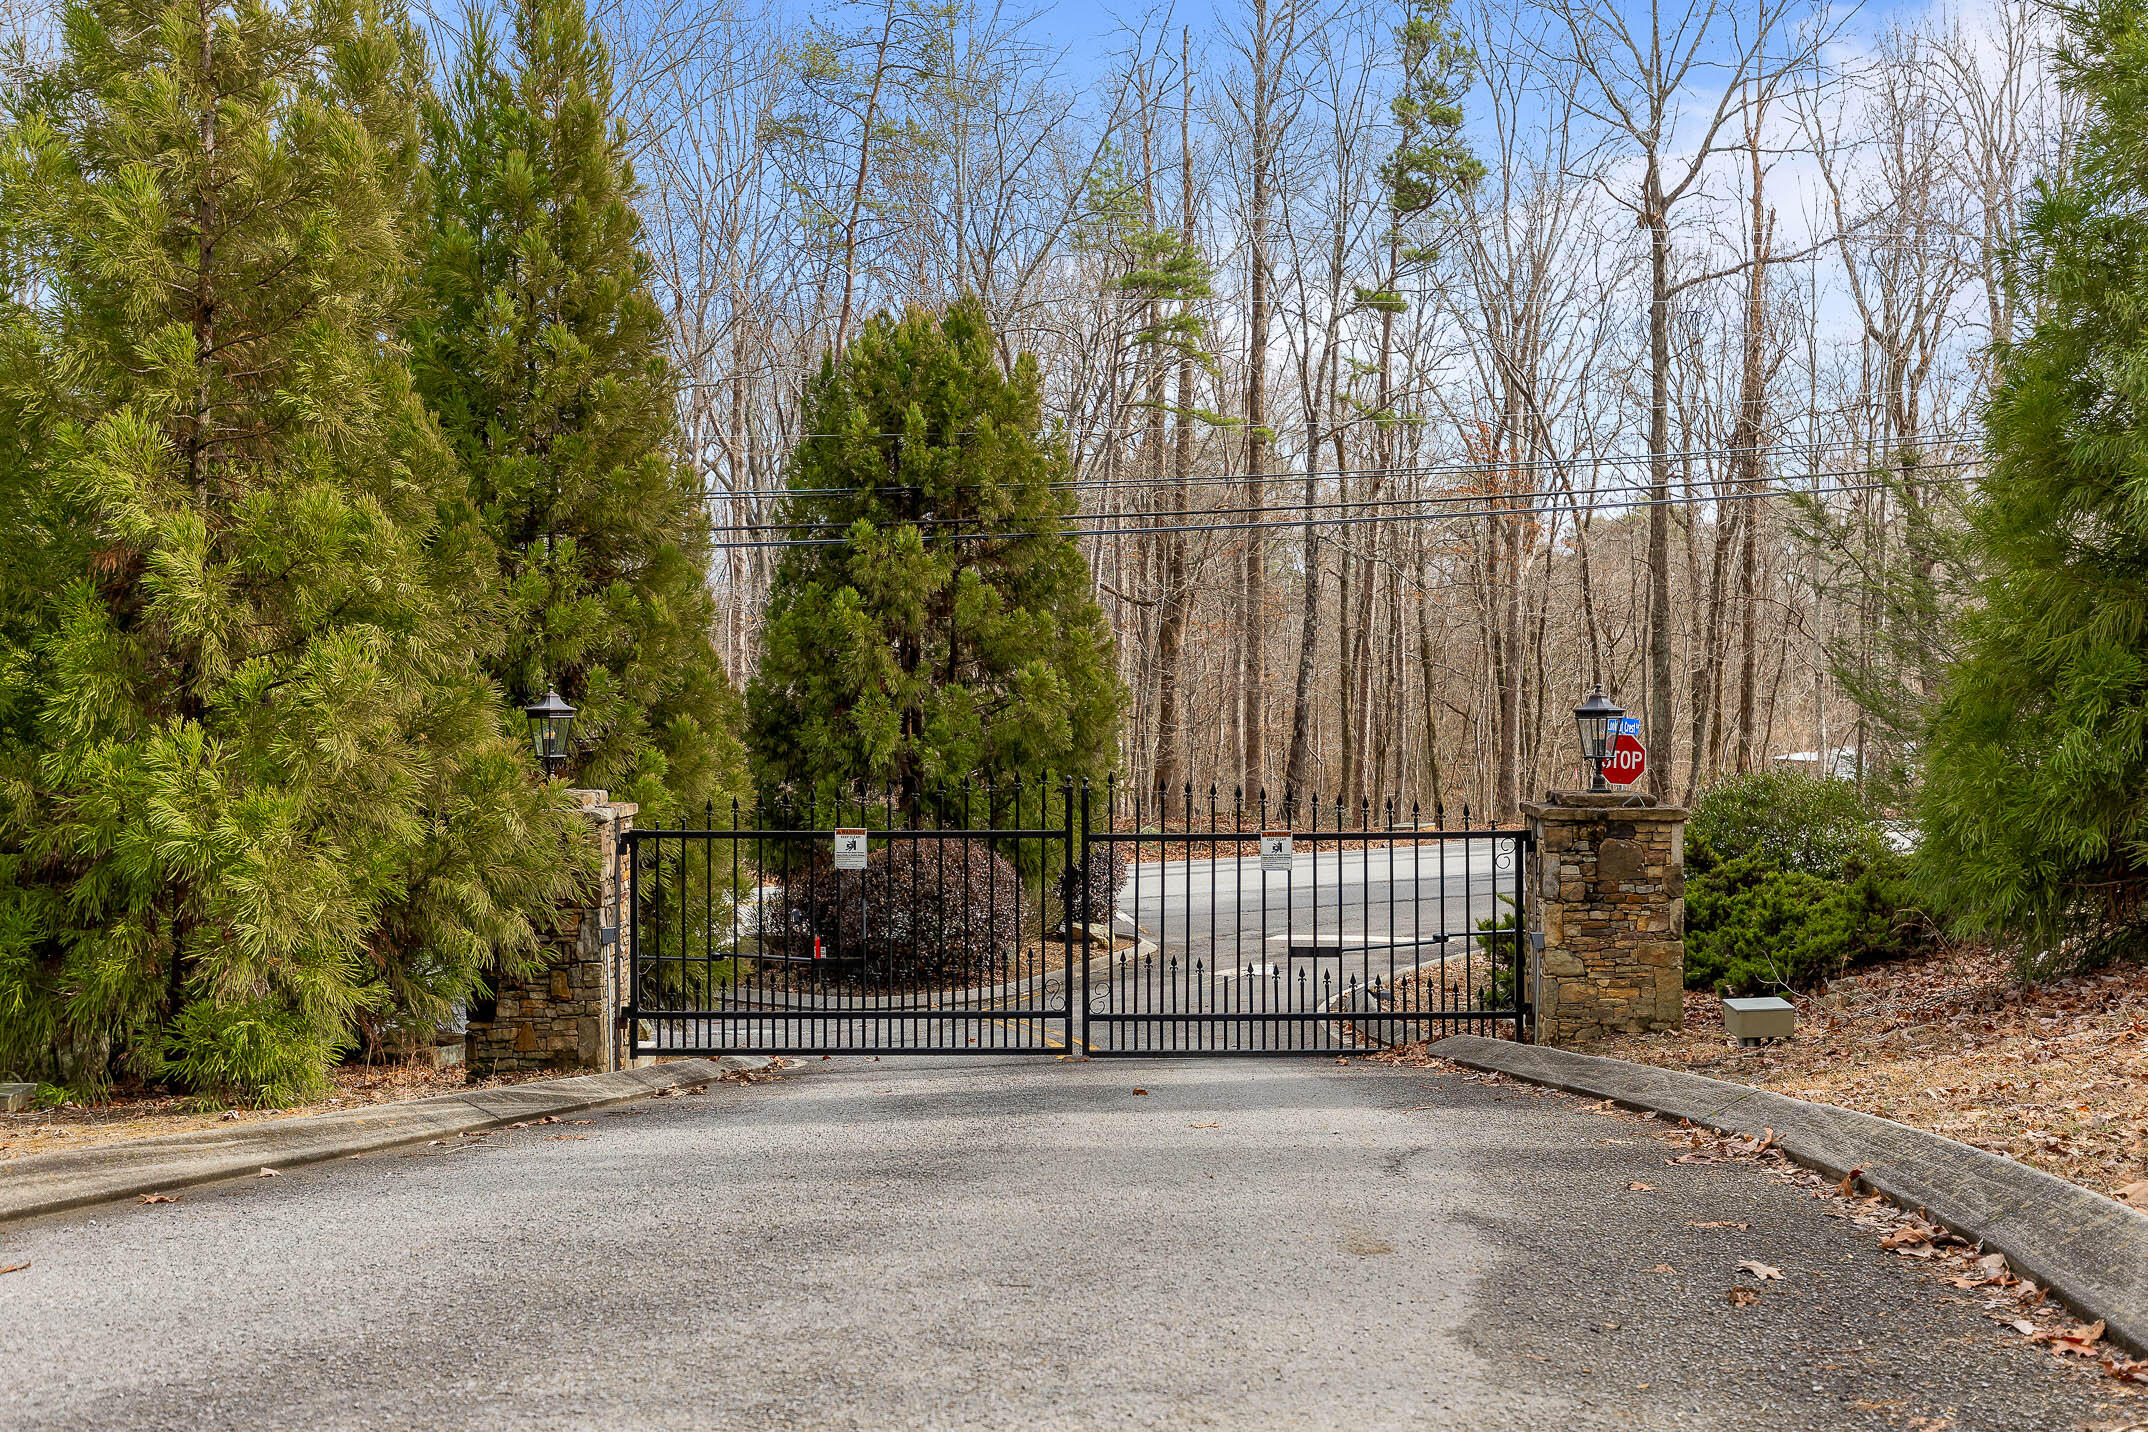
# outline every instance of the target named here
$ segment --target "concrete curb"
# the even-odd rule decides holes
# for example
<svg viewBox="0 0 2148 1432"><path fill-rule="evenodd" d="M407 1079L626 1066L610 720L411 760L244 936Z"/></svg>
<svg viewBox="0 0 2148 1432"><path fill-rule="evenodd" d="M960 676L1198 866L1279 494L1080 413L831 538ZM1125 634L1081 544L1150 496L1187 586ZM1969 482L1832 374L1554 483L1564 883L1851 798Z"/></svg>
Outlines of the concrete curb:
<svg viewBox="0 0 2148 1432"><path fill-rule="evenodd" d="M285 1168L631 1101L665 1090L709 1085L726 1073L762 1069L772 1061L762 1056L725 1056L715 1059L680 1060L619 1071L518 1084L343 1111L147 1138L68 1152L28 1156L0 1164L0 1224L102 1202L254 1173L262 1167Z"/></svg>
<svg viewBox="0 0 2148 1432"><path fill-rule="evenodd" d="M1918 1208L1959 1236L2004 1254L2015 1270L2039 1283L2084 1317L2104 1320L2108 1336L2137 1354L2148 1353L2148 1217L2113 1200L2010 1159L1892 1121L1747 1086L1614 1059L1470 1036L1454 1036L1428 1045L1428 1052L1459 1064L1690 1121L1715 1130L1755 1137L1772 1128L1776 1146L1794 1160L1838 1179L1850 1174L1905 1207Z"/></svg>

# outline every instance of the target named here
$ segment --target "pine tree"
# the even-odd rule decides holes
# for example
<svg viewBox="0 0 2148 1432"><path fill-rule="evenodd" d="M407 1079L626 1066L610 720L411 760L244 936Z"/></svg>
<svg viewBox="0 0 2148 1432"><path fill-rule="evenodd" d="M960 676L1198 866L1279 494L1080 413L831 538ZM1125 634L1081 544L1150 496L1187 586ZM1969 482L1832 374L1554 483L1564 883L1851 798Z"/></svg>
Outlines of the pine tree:
<svg viewBox="0 0 2148 1432"><path fill-rule="evenodd" d="M455 466L394 347L416 200L422 50L404 14L379 0L293 0L287 4L79 0L64 7L64 59L20 98L0 149L6 253L24 264L39 296L0 325L0 670L0 1069L92 1086L119 1072L174 1079L206 1096L282 1102L308 1093L363 1023L437 1020L493 957L533 949L530 915L565 893L569 823L537 781L476 655L499 621L496 578Z"/></svg>
<svg viewBox="0 0 2148 1432"><path fill-rule="evenodd" d="M1922 854L1939 894L1970 927L2014 942L2031 970L2148 947L2148 673L2148 168L2148 5L2139 0L2099 0L2074 12L2061 63L2064 82L2089 103L2090 123L2067 168L2044 184L2030 214L2020 277L2037 313L2032 328L1999 356L1999 378L1987 415L1990 473L1972 513L1972 553L1982 573L1923 756Z"/></svg>
<svg viewBox="0 0 2148 1432"><path fill-rule="evenodd" d="M575 779L642 803L651 819L693 810L742 782L737 702L710 639L714 605L705 583L709 540L705 507L689 468L676 457L674 386L662 349L665 322L650 286L623 126L614 120L610 65L579 0L517 0L505 56L481 14L468 17L469 40L446 97L428 116L434 216L425 263L425 312L413 339L419 383L465 467L508 580L513 613L494 674L519 702L554 685L581 709L576 733L590 743Z"/></svg>
<svg viewBox="0 0 2148 1432"><path fill-rule="evenodd" d="M1108 628L1090 593L1089 568L1065 527L1074 509L1062 448L1043 426L1037 364L1026 353L1004 372L982 306L966 298L939 317L919 310L869 320L843 354L826 359L803 404L805 433L790 468L787 519L794 537L824 544L787 549L770 591L761 664L748 693L749 742L760 787L830 790L849 780L889 785L909 801L938 784L985 772L993 777L1094 776L1114 767L1124 694L1115 674Z"/></svg>

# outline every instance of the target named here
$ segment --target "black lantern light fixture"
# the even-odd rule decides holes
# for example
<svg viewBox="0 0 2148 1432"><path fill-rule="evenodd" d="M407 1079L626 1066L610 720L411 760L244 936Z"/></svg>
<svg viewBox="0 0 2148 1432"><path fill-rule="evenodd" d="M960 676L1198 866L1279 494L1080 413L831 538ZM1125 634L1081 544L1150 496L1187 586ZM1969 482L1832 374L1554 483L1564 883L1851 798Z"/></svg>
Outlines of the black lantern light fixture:
<svg viewBox="0 0 2148 1432"><path fill-rule="evenodd" d="M548 779L557 775L567 762L572 728L578 710L565 701L554 688L549 687L544 697L523 709L529 724L536 757Z"/></svg>
<svg viewBox="0 0 2148 1432"><path fill-rule="evenodd" d="M1602 772L1624 711L1604 694L1599 683L1574 711L1583 757L1591 769L1591 791L1604 791L1609 789Z"/></svg>

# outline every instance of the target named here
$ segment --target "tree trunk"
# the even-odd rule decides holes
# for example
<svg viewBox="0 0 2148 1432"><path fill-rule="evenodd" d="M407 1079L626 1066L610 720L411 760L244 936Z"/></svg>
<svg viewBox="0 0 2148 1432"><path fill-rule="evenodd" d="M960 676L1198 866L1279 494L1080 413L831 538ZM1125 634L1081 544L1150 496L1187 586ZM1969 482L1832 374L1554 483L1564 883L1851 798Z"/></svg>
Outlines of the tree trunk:
<svg viewBox="0 0 2148 1432"><path fill-rule="evenodd" d="M1670 475L1670 363L1671 236L1658 159L1651 150L1645 174L1643 219L1650 236L1651 294L1649 317L1650 386L1649 428L1650 498L1645 557L1647 592L1647 683L1648 777L1650 791L1662 799L1675 789L1673 744L1675 723L1670 575L1669 485Z"/></svg>
<svg viewBox="0 0 2148 1432"><path fill-rule="evenodd" d="M1268 211L1275 138L1271 131L1276 79L1270 68L1272 16L1266 0L1253 0L1252 162L1248 256L1248 365L1245 377L1247 538L1241 557L1241 600L1242 646L1240 706L1241 781L1249 796L1263 786L1265 750L1263 711L1265 690L1266 545L1259 524L1264 520L1264 475L1269 444L1266 381L1269 317Z"/></svg>
<svg viewBox="0 0 2148 1432"><path fill-rule="evenodd" d="M1156 783L1164 797L1179 791L1186 781L1181 690L1184 635L1191 602L1187 570L1189 494L1194 456L1193 406L1196 362L1190 351L1182 349L1177 371L1173 486L1169 497L1169 526L1177 530L1165 534L1156 659L1157 707ZM1190 249L1195 237L1194 167L1190 144L1191 69L1183 69L1181 124L1181 239ZM1182 68L1186 60L1189 41L1182 32Z"/></svg>
<svg viewBox="0 0 2148 1432"><path fill-rule="evenodd" d="M1738 555L1739 647L1738 701L1735 728L1735 768L1741 775L1753 770L1756 691L1757 538L1760 521L1761 463L1759 448L1766 430L1765 277L1770 255L1773 220L1765 208L1763 192L1764 176L1756 123L1748 128L1751 197L1750 212L1752 265L1748 273L1744 325L1739 418L1732 446L1737 449L1740 547Z"/></svg>

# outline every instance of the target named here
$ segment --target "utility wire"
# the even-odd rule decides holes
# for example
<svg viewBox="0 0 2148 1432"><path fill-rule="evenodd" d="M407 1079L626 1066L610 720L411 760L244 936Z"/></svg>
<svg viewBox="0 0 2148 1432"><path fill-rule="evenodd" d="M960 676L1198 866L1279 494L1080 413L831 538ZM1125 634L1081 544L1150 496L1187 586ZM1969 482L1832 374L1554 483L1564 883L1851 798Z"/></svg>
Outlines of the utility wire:
<svg viewBox="0 0 2148 1432"><path fill-rule="evenodd" d="M1441 476L1536 471L1564 471L1633 466L1652 462L1651 453L1587 457L1381 465L1352 468L1306 468L1259 474L1235 472L1176 477L1084 478L1041 484L1046 490L1139 490L1205 486L1299 483L1308 479ZM1789 443L1698 448L1668 452L1662 456L1670 462L1790 453L1815 458L1821 453L1871 449L1872 445L1862 440L1847 439L1815 444ZM866 489L847 487L729 489L709 494L718 500L849 495ZM1891 452L1947 446L1976 439L1974 434L1934 434L1888 444ZM917 491L916 484L876 483L875 491ZM985 484L951 484L951 490L970 490Z"/></svg>
<svg viewBox="0 0 2148 1432"><path fill-rule="evenodd" d="M1534 515L1578 510L1577 501L1539 506L1486 508L1461 511L1404 512L1322 518L1308 517L1272 522L1195 523L1052 532L949 532L924 537L927 542L983 541L1016 541L1050 535L1080 538L1131 536L1139 537L1188 532L1259 531L1297 532L1307 525L1326 527L1358 525L1373 522L1439 521L1481 517ZM1713 497L1714 502L1825 496L1888 490L1892 483L1868 483L1804 488L1750 490ZM711 548L721 550L836 546L852 545L847 537L770 539L713 542ZM1606 505L1621 511L1684 503L1685 498L1645 499L1620 500ZM1946 481L1964 484L1974 478L1953 477ZM769 530L786 530L782 524L769 524Z"/></svg>
<svg viewBox="0 0 2148 1432"><path fill-rule="evenodd" d="M1214 517L1405 508L1473 502L1565 501L1574 506L1626 506L1625 494L1649 494L1654 484L1626 483L1614 488L1574 492L1564 488L1542 488L1503 493L1478 491L1454 493L1385 495L1374 498L1321 500L1285 499L1262 504L1188 509L1188 516ZM709 530L716 533L762 531L780 527L793 532L811 530L846 530L854 520L831 520L752 522L713 525ZM967 516L887 517L882 525L926 528L972 526L981 519ZM1177 514L1128 511L1115 513L1090 511L1065 514L1058 520L1071 524L1138 519ZM1715 501L1725 494L1715 493L1692 499L1690 490L1705 485L1720 485L1721 479L1685 478L1671 480L1665 487L1687 489L1687 495L1676 500ZM1977 458L1920 464L1919 472L1933 473L1978 465ZM1074 527L1071 535L1089 535L1089 528Z"/></svg>

